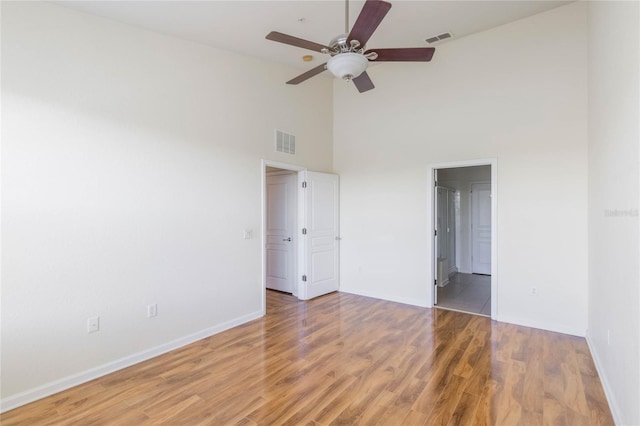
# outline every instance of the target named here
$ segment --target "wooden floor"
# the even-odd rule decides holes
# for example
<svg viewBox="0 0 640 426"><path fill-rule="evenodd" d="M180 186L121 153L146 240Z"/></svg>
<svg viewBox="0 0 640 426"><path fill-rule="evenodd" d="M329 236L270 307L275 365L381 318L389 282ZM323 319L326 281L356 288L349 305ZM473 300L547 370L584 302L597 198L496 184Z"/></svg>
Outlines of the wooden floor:
<svg viewBox="0 0 640 426"><path fill-rule="evenodd" d="M614 424L585 339L491 321L485 317L450 311L419 308L353 295L336 293L303 303L288 295L268 291L268 316L132 367L1 415L1 425L137 425L141 424L206 425L326 425L330 424L403 425L607 425Z"/></svg>

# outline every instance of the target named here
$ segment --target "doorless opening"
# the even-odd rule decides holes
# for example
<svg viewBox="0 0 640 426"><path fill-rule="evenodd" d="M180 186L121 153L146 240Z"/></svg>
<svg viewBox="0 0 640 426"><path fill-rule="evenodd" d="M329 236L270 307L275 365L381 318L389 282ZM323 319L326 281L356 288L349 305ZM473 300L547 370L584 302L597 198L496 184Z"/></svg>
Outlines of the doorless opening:
<svg viewBox="0 0 640 426"><path fill-rule="evenodd" d="M432 228L432 285L431 300L434 307L490 316L495 319L497 308L497 266L495 236L496 232L496 160L480 160L476 161L449 163L432 165L430 169L431 181L430 209Z"/></svg>

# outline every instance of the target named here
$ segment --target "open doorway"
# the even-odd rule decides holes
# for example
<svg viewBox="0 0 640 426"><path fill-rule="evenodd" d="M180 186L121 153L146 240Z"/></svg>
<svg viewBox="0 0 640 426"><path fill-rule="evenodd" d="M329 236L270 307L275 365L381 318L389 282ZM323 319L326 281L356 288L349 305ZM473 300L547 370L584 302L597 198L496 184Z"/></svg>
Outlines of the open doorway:
<svg viewBox="0 0 640 426"><path fill-rule="evenodd" d="M265 208L265 227L266 239L265 243L266 259L265 285L268 289L297 295L296 281L297 271L297 253L298 235L296 231L298 227L297 220L298 195L297 186L297 172L268 166L266 170Z"/></svg>
<svg viewBox="0 0 640 426"><path fill-rule="evenodd" d="M338 290L339 286L339 179L337 175L306 170L305 168L288 164L262 160L262 259L263 295L262 302L263 312L266 312L266 291L277 291L289 293L301 300L311 299Z"/></svg>
<svg viewBox="0 0 640 426"><path fill-rule="evenodd" d="M298 173L303 172L305 168L285 163L263 160L261 173L262 177L262 279L263 283L262 300L262 310L266 313L267 305L267 291L279 291L298 296L299 286L297 278L299 274L300 262L300 236L298 232L300 217L298 182Z"/></svg>
<svg viewBox="0 0 640 426"><path fill-rule="evenodd" d="M494 210L492 191L494 187L492 163L463 166L447 165L433 168L434 178L433 205L434 231L434 281L433 303L435 307L489 316L495 313L494 280L492 266Z"/></svg>

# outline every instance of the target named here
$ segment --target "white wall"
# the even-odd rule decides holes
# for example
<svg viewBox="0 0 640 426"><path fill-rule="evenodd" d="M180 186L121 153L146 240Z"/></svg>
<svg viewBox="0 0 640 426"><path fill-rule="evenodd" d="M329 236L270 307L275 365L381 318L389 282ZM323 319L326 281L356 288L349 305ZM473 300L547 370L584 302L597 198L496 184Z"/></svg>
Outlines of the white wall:
<svg viewBox="0 0 640 426"><path fill-rule="evenodd" d="M587 292L587 88L586 3L573 4L439 46L431 64L379 64L368 71L377 89L361 94L339 80L334 83L334 169L341 177L341 290L427 306L432 273L427 191L429 164L497 157L498 191L497 223L498 241L497 319L584 336L586 328ZM529 296L533 286L538 288L538 297Z"/></svg>
<svg viewBox="0 0 640 426"><path fill-rule="evenodd" d="M441 169L438 172L438 178L439 184L456 190L459 195L459 223L456 223L456 262L460 273L472 273L472 268L471 207L471 187L472 183L484 182L488 183L491 182L491 170L490 166L470 166L472 167Z"/></svg>
<svg viewBox="0 0 640 426"><path fill-rule="evenodd" d="M295 163L320 171L332 171L331 80L319 78L293 88L283 83L298 71L85 15L52 4L2 2L2 396L5 409L185 342L261 315L260 234L261 218L261 159ZM297 157L273 153L275 127L297 135ZM100 315L101 331L92 335L86 332L86 318ZM146 319L146 306L157 302L159 315L153 319ZM253 229L254 239L243 240L243 229Z"/></svg>
<svg viewBox="0 0 640 426"><path fill-rule="evenodd" d="M639 36L640 8L638 2L589 2L589 281L588 340L617 423L627 425L640 425L640 313L639 235L640 151L639 146L640 92L640 50Z"/></svg>

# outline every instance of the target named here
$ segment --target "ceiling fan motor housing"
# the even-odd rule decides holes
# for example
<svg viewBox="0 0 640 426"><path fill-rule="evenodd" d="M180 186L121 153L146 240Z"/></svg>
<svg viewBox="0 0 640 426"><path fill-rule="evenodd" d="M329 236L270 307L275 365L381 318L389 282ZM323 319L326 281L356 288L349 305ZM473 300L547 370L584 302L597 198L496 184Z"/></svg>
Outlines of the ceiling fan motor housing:
<svg viewBox="0 0 640 426"><path fill-rule="evenodd" d="M353 40L347 44L348 34L341 34L332 39L329 44L330 49L326 49L326 52L322 52L329 54L333 56L338 54L347 52L362 53L364 52L364 46L361 46L359 41Z"/></svg>

